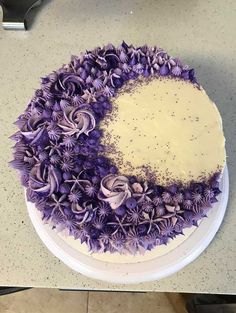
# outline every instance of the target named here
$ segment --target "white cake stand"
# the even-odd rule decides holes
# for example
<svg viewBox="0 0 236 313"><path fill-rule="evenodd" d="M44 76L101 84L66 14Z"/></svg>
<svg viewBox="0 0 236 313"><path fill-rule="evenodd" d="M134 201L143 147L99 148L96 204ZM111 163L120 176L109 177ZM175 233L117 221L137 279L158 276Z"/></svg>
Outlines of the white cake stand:
<svg viewBox="0 0 236 313"><path fill-rule="evenodd" d="M196 259L207 247L213 239L221 224L226 210L229 188L228 170L226 166L223 175L220 187L222 191L219 197L219 201L210 211L207 218L202 220L198 228L194 228L189 235L185 237L177 247L171 250L169 248L171 244L163 247L164 253L148 260L141 256L138 257L138 262L134 263L127 262L117 263L99 260L82 252L74 246L62 239L64 238L55 231L51 229L49 225L43 223L39 212L34 205L35 204L26 201L30 218L38 235L49 250L65 264L74 270L88 277L114 283L131 284L162 279L178 271Z"/></svg>

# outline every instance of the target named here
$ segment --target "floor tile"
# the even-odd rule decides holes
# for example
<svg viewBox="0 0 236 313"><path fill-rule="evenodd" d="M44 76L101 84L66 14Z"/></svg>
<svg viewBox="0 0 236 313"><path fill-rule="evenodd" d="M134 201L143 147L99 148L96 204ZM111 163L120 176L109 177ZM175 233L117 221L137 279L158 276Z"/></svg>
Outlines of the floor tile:
<svg viewBox="0 0 236 313"><path fill-rule="evenodd" d="M30 289L28 290L22 291L0 297L0 313L68 313L87 313L87 298L88 294L87 292L71 291L60 291L56 289Z"/></svg>
<svg viewBox="0 0 236 313"><path fill-rule="evenodd" d="M171 304L165 294L166 293L148 293L108 292L89 292L88 307L88 313L118 313L122 312L127 313L175 313Z"/></svg>

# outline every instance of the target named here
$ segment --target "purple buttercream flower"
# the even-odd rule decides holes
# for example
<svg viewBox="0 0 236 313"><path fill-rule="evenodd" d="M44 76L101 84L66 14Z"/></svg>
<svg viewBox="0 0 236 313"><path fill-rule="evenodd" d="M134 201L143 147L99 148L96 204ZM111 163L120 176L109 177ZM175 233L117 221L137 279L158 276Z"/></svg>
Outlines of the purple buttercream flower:
<svg viewBox="0 0 236 313"><path fill-rule="evenodd" d="M93 226L94 227L99 230L102 230L103 229L105 225L105 221L103 217L99 216L101 217L96 217L93 222L92 224Z"/></svg>
<svg viewBox="0 0 236 313"><path fill-rule="evenodd" d="M77 139L72 136L67 136L63 138L63 146L64 144L67 148L71 148L75 146L77 142L76 140Z"/></svg>
<svg viewBox="0 0 236 313"><path fill-rule="evenodd" d="M144 181L143 186L139 183L134 183L132 186L133 192L134 190L133 197L138 199L137 202L140 203L148 201L152 202L151 201L150 195L153 193L153 190L149 188L148 183Z"/></svg>
<svg viewBox="0 0 236 313"><path fill-rule="evenodd" d="M170 220L168 219L165 220L160 222L159 227L160 227L160 231L163 236L170 236L171 234L174 230L174 226Z"/></svg>
<svg viewBox="0 0 236 313"><path fill-rule="evenodd" d="M182 70L180 66L178 65L177 65L173 67L171 71L173 75L178 77L181 76Z"/></svg>
<svg viewBox="0 0 236 313"><path fill-rule="evenodd" d="M74 152L75 151L71 149L73 148L65 148L62 153L64 159L68 160L73 158L75 154Z"/></svg>
<svg viewBox="0 0 236 313"><path fill-rule="evenodd" d="M73 190L77 188L78 188L83 191L86 189L84 188L92 183L86 179L82 178L82 176L83 172L80 172L77 176L73 175L70 179L66 180L65 182L72 184L71 190Z"/></svg>
<svg viewBox="0 0 236 313"><path fill-rule="evenodd" d="M53 111L52 113L52 117L53 121L57 122L62 120L63 118L63 113L59 111Z"/></svg>
<svg viewBox="0 0 236 313"><path fill-rule="evenodd" d="M160 68L159 72L161 76L165 76L169 74L169 70L168 65L164 64L160 67Z"/></svg>
<svg viewBox="0 0 236 313"><path fill-rule="evenodd" d="M61 130L58 126L53 123L51 124L47 127L48 135L50 139L56 141L60 139L61 134Z"/></svg>
<svg viewBox="0 0 236 313"><path fill-rule="evenodd" d="M60 165L61 169L65 172L69 172L73 169L74 165L74 164L73 160L69 159L63 158L60 163Z"/></svg>
<svg viewBox="0 0 236 313"><path fill-rule="evenodd" d="M32 142L30 143L33 144L37 142L45 133L45 123L43 119L36 114L34 114L28 119L26 125L25 123L21 130L21 134L28 140Z"/></svg>
<svg viewBox="0 0 236 313"><path fill-rule="evenodd" d="M182 203L184 199L184 197L182 193L176 193L173 197L173 202L176 204Z"/></svg>
<svg viewBox="0 0 236 313"><path fill-rule="evenodd" d="M75 203L77 203L82 197L82 192L80 190L74 189L75 190L71 190L70 194L68 196L69 201Z"/></svg>
<svg viewBox="0 0 236 313"><path fill-rule="evenodd" d="M103 83L101 79L100 78L96 78L92 83L95 89L97 90L101 90L103 87Z"/></svg>
<svg viewBox="0 0 236 313"><path fill-rule="evenodd" d="M156 214L158 217L163 217L161 216L165 215L166 211L165 207L161 205L160 205L155 208Z"/></svg>
<svg viewBox="0 0 236 313"><path fill-rule="evenodd" d="M150 213L154 208L154 207L153 203L149 201L146 201L142 203L142 208L146 213Z"/></svg>
<svg viewBox="0 0 236 313"><path fill-rule="evenodd" d="M67 195L56 196L53 192L47 202L47 206L48 204L52 209L52 214L51 212L52 216L54 212L59 211L63 214L61 215L65 215L64 210L65 208L69 206L69 204L66 200L65 202L66 196Z"/></svg>
<svg viewBox="0 0 236 313"><path fill-rule="evenodd" d="M208 201L209 200L212 199L214 196L214 191L212 189L208 188L207 187L204 191L204 195Z"/></svg>
<svg viewBox="0 0 236 313"><path fill-rule="evenodd" d="M78 106L84 103L84 98L83 100L82 96L78 95L74 95L72 98L72 103L74 106Z"/></svg>
<svg viewBox="0 0 236 313"><path fill-rule="evenodd" d="M49 155L47 151L43 151L39 153L38 158L41 162L42 162L48 159Z"/></svg>
<svg viewBox="0 0 236 313"><path fill-rule="evenodd" d="M70 106L70 102L68 100L64 99L60 100L60 106L63 111L66 107Z"/></svg>
<svg viewBox="0 0 236 313"><path fill-rule="evenodd" d="M87 110L80 109L72 107L68 106L70 107L65 108L64 113L63 111L64 117L64 119L57 125L62 129L62 133L68 136L76 135L77 139L83 133L87 135L94 129L96 124L95 119L91 111Z"/></svg>
<svg viewBox="0 0 236 313"><path fill-rule="evenodd" d="M76 94L80 94L82 93L83 85L80 78L74 74L63 72L58 75L58 78L56 82L54 82L53 87L52 85L51 91L54 92L59 95L64 94L65 94L68 96L72 96Z"/></svg>
<svg viewBox="0 0 236 313"><path fill-rule="evenodd" d="M133 228L134 229L130 229L127 235L127 247L129 251L131 254L135 254L136 252L140 250L141 246L143 245L143 241L142 237L140 237L136 230Z"/></svg>
<svg viewBox="0 0 236 313"><path fill-rule="evenodd" d="M107 216L111 213L111 209L108 203L104 202L100 202L98 206L98 215L102 217L106 217Z"/></svg>
<svg viewBox="0 0 236 313"><path fill-rule="evenodd" d="M92 184L87 184L89 185L85 186L85 191L86 195L90 196L88 197L93 197L97 194L98 190L98 187L97 186Z"/></svg>
<svg viewBox="0 0 236 313"><path fill-rule="evenodd" d="M52 166L48 166L43 164L44 163L37 163L32 169L29 175L29 188L36 192L37 193L46 196L50 195L54 192L58 191L61 180L62 179L60 171Z"/></svg>
<svg viewBox="0 0 236 313"><path fill-rule="evenodd" d="M194 192L192 194L192 199L195 204L200 203L202 201L203 197L200 193Z"/></svg>
<svg viewBox="0 0 236 313"><path fill-rule="evenodd" d="M171 203L173 199L172 198L171 194L168 192L163 192L162 195L163 202L167 203L167 204Z"/></svg>
<svg viewBox="0 0 236 313"><path fill-rule="evenodd" d="M184 200L183 205L185 209L190 210L192 208L193 204L192 200L188 199L186 200Z"/></svg>
<svg viewBox="0 0 236 313"><path fill-rule="evenodd" d="M111 175L106 176L102 179L100 189L100 193L98 196L99 199L105 202L109 203L112 209L115 209L125 202L125 200L131 196L131 190L130 188L128 179L126 177L117 175L109 174Z"/></svg>
<svg viewBox="0 0 236 313"><path fill-rule="evenodd" d="M52 163L54 165L59 164L61 160L60 156L57 154L52 154L50 157L50 163Z"/></svg>
<svg viewBox="0 0 236 313"><path fill-rule="evenodd" d="M124 247L125 243L125 239L124 235L120 232L118 232L116 233L111 236L111 240L110 241L112 246L119 251L121 251Z"/></svg>
<svg viewBox="0 0 236 313"><path fill-rule="evenodd" d="M125 51L121 50L120 55L119 53L119 58L122 63L126 63L128 60L128 56Z"/></svg>
<svg viewBox="0 0 236 313"><path fill-rule="evenodd" d="M132 223L136 225L143 220L142 210L138 207L135 208L127 210L127 221Z"/></svg>
<svg viewBox="0 0 236 313"><path fill-rule="evenodd" d="M153 202L155 206L161 205L163 202L162 197L161 196L157 196L153 198Z"/></svg>
<svg viewBox="0 0 236 313"><path fill-rule="evenodd" d="M103 90L104 95L108 97L112 97L114 94L115 93L114 88L107 86L105 86L105 88Z"/></svg>

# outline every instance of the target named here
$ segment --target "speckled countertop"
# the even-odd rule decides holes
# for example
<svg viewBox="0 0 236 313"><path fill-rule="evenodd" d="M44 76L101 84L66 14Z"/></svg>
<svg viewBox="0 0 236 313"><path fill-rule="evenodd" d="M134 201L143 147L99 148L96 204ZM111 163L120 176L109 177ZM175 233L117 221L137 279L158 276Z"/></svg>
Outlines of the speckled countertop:
<svg viewBox="0 0 236 313"><path fill-rule="evenodd" d="M224 293L236 294L236 118L236 38L235 34L236 24L236 1L211 0L187 1L124 0L116 1L104 0L96 1L92 0L82 1L75 0L67 1L60 0L54 1L44 0L44 5L39 10L29 32L0 31L0 206L0 285L72 288L81 289L163 291ZM181 56L184 61L196 68L198 78L210 96L217 104L222 115L227 145L228 163L230 178L230 196L227 212L223 223L214 240L203 254L194 262L178 273L162 281L129 286L113 285L89 279L72 271L53 256L44 246L35 233L27 214L23 193L15 173L8 168L8 162L11 158L11 149L12 143L8 138L14 130L13 122L24 109L28 101L39 84L39 77L68 62L71 55L107 42L120 43L123 39L138 45L144 43L161 46L174 55Z"/></svg>

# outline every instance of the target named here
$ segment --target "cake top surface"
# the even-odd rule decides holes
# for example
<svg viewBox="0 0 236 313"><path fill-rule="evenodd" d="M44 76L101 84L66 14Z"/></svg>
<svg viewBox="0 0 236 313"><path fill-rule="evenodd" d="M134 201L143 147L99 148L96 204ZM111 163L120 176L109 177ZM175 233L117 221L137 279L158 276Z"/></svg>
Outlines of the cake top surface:
<svg viewBox="0 0 236 313"><path fill-rule="evenodd" d="M160 78L146 79L131 83L122 88L113 100L113 111L103 121L103 129L104 133L102 141L107 148L106 154L119 167L119 172L128 175L135 175L144 180L153 180L160 185L166 185L178 182L186 184L193 180L200 181L208 178L217 171L221 171L225 162L225 141L222 129L221 117L215 105L208 97L204 90L180 79Z"/></svg>

